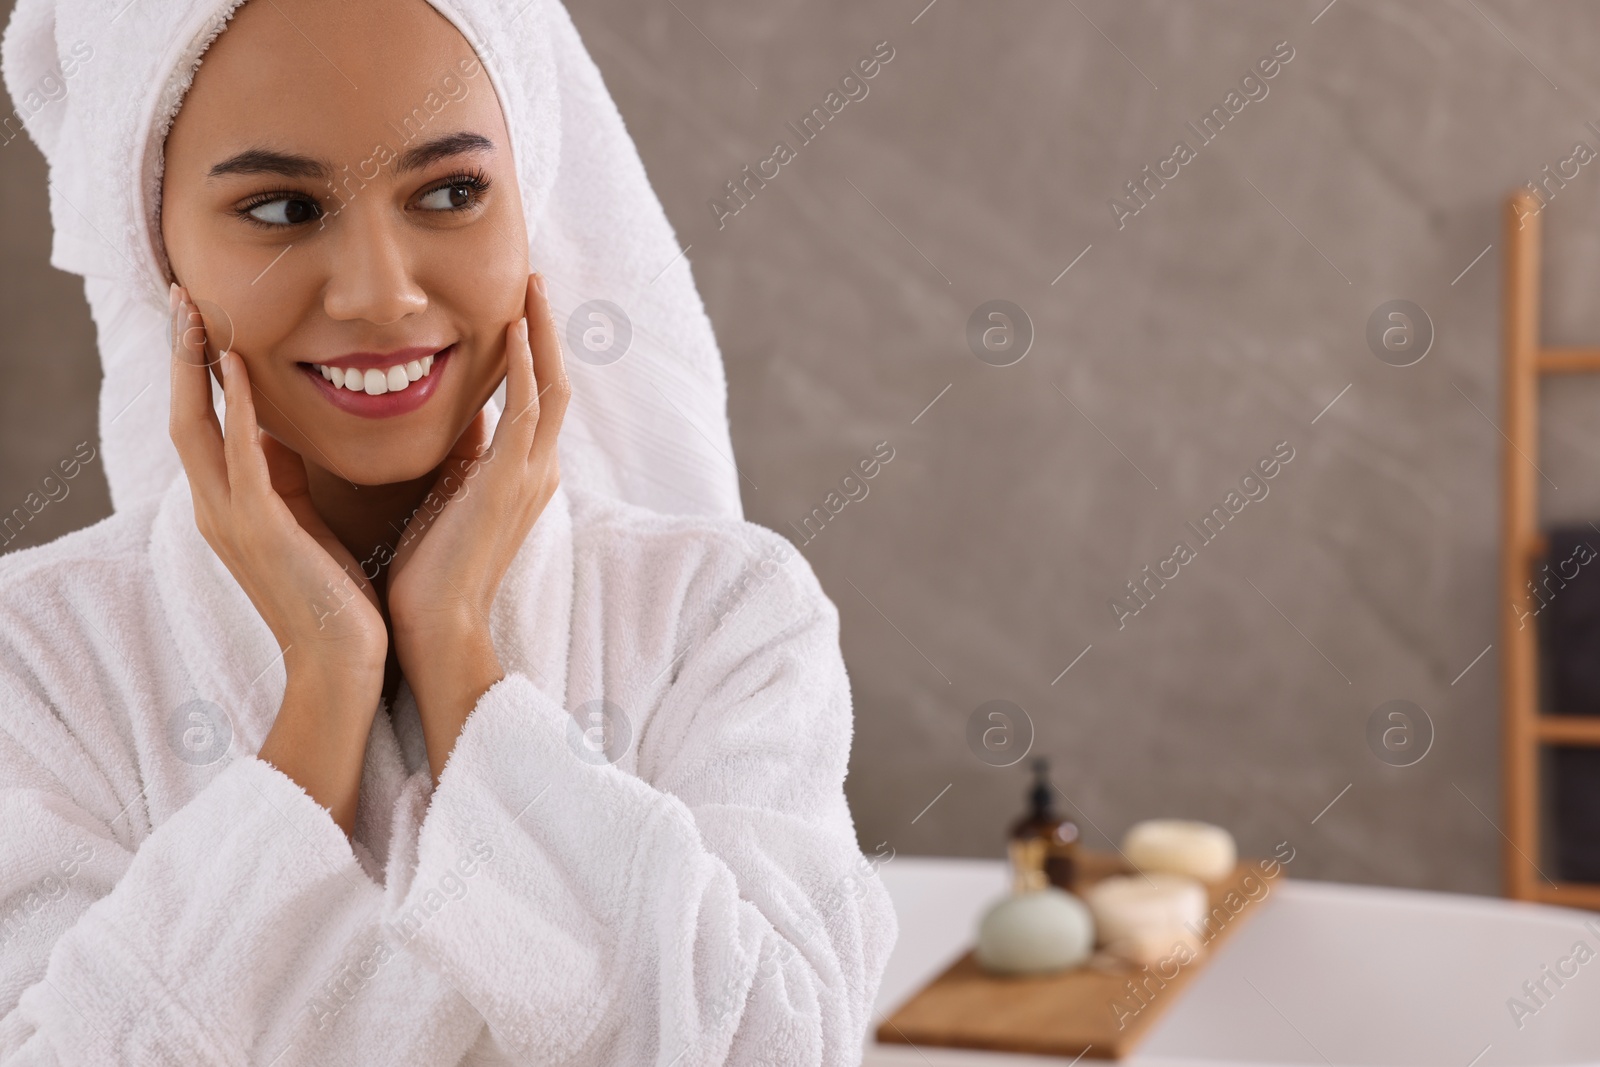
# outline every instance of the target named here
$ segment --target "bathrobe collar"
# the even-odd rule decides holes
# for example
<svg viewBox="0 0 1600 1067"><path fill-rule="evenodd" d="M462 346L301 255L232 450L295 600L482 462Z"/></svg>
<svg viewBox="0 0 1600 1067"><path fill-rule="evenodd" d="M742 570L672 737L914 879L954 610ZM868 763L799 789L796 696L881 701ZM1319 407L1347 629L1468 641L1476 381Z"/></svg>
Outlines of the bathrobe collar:
<svg viewBox="0 0 1600 1067"><path fill-rule="evenodd" d="M189 480L181 475L165 491L152 528L150 554L160 598L193 689L191 697L209 700L224 710L234 730L233 751L258 752L279 710L286 687L286 673L278 643L250 599L197 529ZM572 522L566 487L558 487L507 570L490 613L489 628L503 669L523 672L558 703L564 703L573 589Z"/></svg>

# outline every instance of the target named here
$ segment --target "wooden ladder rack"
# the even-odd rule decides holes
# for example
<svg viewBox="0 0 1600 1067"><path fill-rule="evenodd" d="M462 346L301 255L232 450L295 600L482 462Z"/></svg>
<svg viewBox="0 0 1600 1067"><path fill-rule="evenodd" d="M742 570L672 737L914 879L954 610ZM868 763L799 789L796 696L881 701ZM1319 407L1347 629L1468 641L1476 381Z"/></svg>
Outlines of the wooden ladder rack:
<svg viewBox="0 0 1600 1067"><path fill-rule="evenodd" d="M1518 190L1508 199L1505 218L1503 428L1507 443L1502 455L1503 501L1500 626L1502 652L1504 837L1503 861L1506 893L1512 898L1600 910L1600 884L1551 883L1540 872L1541 749L1547 745L1600 747L1600 716L1555 716L1542 712L1539 685L1537 624L1522 626L1515 605L1525 600L1527 585L1547 547L1538 519L1539 389L1545 375L1600 372L1600 348L1548 348L1540 346L1540 204L1528 191Z"/></svg>

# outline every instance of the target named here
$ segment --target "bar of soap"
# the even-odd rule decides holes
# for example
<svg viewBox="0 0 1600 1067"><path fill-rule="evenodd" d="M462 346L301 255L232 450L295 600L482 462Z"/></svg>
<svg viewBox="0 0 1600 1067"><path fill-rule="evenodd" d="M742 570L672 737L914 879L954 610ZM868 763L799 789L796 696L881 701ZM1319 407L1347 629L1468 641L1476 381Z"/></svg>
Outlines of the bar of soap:
<svg viewBox="0 0 1600 1067"><path fill-rule="evenodd" d="M1199 943L1196 931L1201 929L1208 907L1208 895L1204 886L1191 876L1160 872L1105 878L1087 890L1084 896L1093 918L1099 942L1112 953L1140 962L1152 962L1175 952L1180 944L1197 954Z"/></svg>
<svg viewBox="0 0 1600 1067"><path fill-rule="evenodd" d="M1143 872L1165 872L1187 876L1207 882L1221 881L1236 869L1237 857L1235 842L1226 829L1202 822L1177 820L1148 820L1132 826L1124 837L1123 851L1128 860Z"/></svg>
<svg viewBox="0 0 1600 1067"><path fill-rule="evenodd" d="M980 923L976 951L977 962L988 971L1004 974L1039 974L1062 970L1080 965L1091 955L1095 937L1093 919L1086 905L1071 894L1052 886L1013 895L999 901L987 911Z"/></svg>
<svg viewBox="0 0 1600 1067"><path fill-rule="evenodd" d="M1204 919L1208 905L1208 895L1203 885L1193 877L1159 872L1153 874L1107 877L1086 890L1085 897L1101 938L1108 940L1138 934L1146 930L1198 924Z"/></svg>

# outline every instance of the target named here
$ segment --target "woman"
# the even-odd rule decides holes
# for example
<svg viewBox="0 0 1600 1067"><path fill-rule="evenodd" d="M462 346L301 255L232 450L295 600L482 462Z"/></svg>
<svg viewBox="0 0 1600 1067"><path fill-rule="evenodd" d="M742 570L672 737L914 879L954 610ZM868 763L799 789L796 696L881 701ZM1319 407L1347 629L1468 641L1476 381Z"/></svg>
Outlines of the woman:
<svg viewBox="0 0 1600 1067"><path fill-rule="evenodd" d="M0 1063L543 1064L856 1063L895 926L880 881L859 850L842 788L852 724L836 612L806 565L777 534L743 521L728 447L720 358L676 242L601 81L559 3L422 0L21 1L3 43L6 85L51 165L55 265L84 275L105 365L101 448L117 512L103 523L0 562ZM552 303L576 310L564 353Z"/></svg>

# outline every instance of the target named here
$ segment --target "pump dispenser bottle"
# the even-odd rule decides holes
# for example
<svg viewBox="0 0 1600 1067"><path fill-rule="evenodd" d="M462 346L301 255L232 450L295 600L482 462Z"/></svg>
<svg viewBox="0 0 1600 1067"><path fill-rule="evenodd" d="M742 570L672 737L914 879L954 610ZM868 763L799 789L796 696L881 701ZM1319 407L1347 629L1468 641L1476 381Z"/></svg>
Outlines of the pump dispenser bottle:
<svg viewBox="0 0 1600 1067"><path fill-rule="evenodd" d="M1014 892L1025 892L1051 885L1069 892L1073 891L1076 872L1076 851L1080 831L1074 823L1055 814L1047 759L1034 760L1035 779L1029 794L1030 809L1011 828L1008 849L1014 876Z"/></svg>

